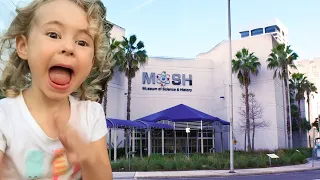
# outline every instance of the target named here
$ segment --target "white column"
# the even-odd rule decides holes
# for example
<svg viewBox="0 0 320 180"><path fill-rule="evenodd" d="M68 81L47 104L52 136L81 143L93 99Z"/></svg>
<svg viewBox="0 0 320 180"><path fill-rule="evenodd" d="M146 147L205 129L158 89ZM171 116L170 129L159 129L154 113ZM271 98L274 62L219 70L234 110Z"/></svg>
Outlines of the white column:
<svg viewBox="0 0 320 180"><path fill-rule="evenodd" d="M149 129L148 132L148 156L152 155L151 154L151 129Z"/></svg>
<svg viewBox="0 0 320 180"><path fill-rule="evenodd" d="M176 134L175 125L175 121L174 123L174 154L176 154Z"/></svg>
<svg viewBox="0 0 320 180"><path fill-rule="evenodd" d="M132 152L135 152L135 131L133 128L132 133ZM133 157L136 155L133 153L132 156Z"/></svg>
<svg viewBox="0 0 320 180"><path fill-rule="evenodd" d="M164 129L162 129L162 155L164 155Z"/></svg>
<svg viewBox="0 0 320 180"><path fill-rule="evenodd" d="M215 129L213 125L213 122L212 124L212 129L213 127L212 132L212 146L214 153L215 151Z"/></svg>
<svg viewBox="0 0 320 180"><path fill-rule="evenodd" d="M114 162L118 161L117 160L117 131L114 127Z"/></svg>
<svg viewBox="0 0 320 180"><path fill-rule="evenodd" d="M203 154L204 153L203 140L203 129L202 120L201 123L201 153Z"/></svg>
<svg viewBox="0 0 320 180"><path fill-rule="evenodd" d="M142 142L142 130L140 130L140 155L141 159L143 155Z"/></svg>

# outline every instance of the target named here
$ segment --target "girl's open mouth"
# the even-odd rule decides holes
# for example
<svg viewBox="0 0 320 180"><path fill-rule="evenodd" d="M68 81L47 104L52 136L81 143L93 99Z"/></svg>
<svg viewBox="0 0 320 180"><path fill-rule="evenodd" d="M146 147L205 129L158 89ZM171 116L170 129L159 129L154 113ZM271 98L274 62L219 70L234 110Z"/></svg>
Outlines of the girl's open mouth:
<svg viewBox="0 0 320 180"><path fill-rule="evenodd" d="M49 70L49 75L50 83L55 89L64 90L69 88L72 76L74 73L72 67L64 65L55 65L57 66L52 66Z"/></svg>

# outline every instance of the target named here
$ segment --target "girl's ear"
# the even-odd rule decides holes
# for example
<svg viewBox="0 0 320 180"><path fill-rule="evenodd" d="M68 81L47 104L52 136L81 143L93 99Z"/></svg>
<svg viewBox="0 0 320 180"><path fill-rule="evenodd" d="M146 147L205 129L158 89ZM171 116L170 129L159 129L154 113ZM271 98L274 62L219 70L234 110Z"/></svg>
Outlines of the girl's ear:
<svg viewBox="0 0 320 180"><path fill-rule="evenodd" d="M20 58L24 60L27 60L28 55L26 54L28 54L27 39L24 35L23 35L16 37L16 47L17 53Z"/></svg>

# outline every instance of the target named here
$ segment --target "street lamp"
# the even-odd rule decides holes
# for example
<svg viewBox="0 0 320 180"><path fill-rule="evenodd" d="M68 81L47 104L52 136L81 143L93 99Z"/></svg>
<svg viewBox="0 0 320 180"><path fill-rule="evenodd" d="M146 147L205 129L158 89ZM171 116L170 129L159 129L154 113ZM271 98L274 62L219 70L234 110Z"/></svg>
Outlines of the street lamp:
<svg viewBox="0 0 320 180"><path fill-rule="evenodd" d="M229 72L229 99L230 105L228 109L229 109L229 113L230 127L229 125L230 130L229 131L230 135L229 139L230 138L229 142L230 144L230 169L229 173L234 173L234 154L233 135L233 100L232 81L232 56L231 37L231 25L230 0L226 0L228 1L228 29L229 47L229 64L228 62L229 68L228 66Z"/></svg>

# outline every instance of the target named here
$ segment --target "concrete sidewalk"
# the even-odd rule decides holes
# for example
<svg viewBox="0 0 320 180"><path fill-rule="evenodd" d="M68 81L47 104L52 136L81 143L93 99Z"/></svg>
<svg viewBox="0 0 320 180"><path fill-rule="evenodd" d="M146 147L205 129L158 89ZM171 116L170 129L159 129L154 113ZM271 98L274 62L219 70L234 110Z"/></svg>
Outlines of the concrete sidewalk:
<svg viewBox="0 0 320 180"><path fill-rule="evenodd" d="M312 170L319 170L320 168L320 161L315 161L314 163L314 167L312 167L312 161L309 162L301 165L297 165L277 167L262 168L248 169L237 169L236 168L235 173L231 173L230 174L228 170L206 170L184 171L167 171L145 172L114 172L113 175L113 179L134 179L155 178L175 178L198 177L218 177L235 176L239 175L243 176L248 175L269 174L273 174L293 172Z"/></svg>

